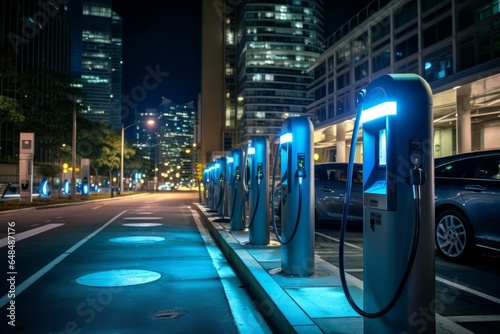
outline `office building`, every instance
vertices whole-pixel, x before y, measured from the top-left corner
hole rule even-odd
[[[315,127],[315,150],[320,156],[320,161],[346,161],[356,110],[356,94],[373,80],[387,73],[414,73],[423,77],[430,85],[433,93],[434,133],[434,156],[439,157],[474,150],[500,148],[500,43],[500,2],[496,0],[375,0],[326,39],[326,50],[308,70],[315,78],[309,86],[309,94],[314,95],[314,101],[308,105],[308,111],[312,116]],[[356,159],[361,160],[362,150],[360,145]]]
[[[157,178],[159,185],[169,182],[173,184],[188,184],[192,179],[198,152],[194,140],[196,114],[196,110],[193,102],[188,102],[180,105],[164,97],[158,107],[158,109],[149,108],[142,112],[136,112],[135,119],[135,133],[132,146],[137,149],[138,154],[143,158],[151,161],[151,171]],[[154,120],[155,124],[151,126],[146,125],[149,120]]]
[[[307,86],[311,81],[311,75],[305,71],[320,55],[322,44],[322,1],[233,1],[225,0],[217,1],[203,0],[202,16],[202,87],[200,107],[201,162],[205,163],[210,162],[218,156],[223,156],[232,148],[241,145],[252,136],[257,135],[272,137],[278,134],[283,118],[306,113],[306,106],[312,102],[312,96],[307,94]]]
[[[279,133],[284,118],[306,114],[306,108],[313,100],[313,96],[307,93],[307,87],[312,81],[311,75],[306,71],[318,58],[322,50],[323,35],[322,24],[322,2],[323,1],[244,1],[238,10],[237,60],[238,82],[238,128],[239,142],[243,143],[253,136],[264,136],[273,141]]]
[[[70,44],[71,36],[70,23],[65,6],[52,2],[47,2],[32,0],[0,0],[0,10],[1,14],[0,29],[0,91],[1,99],[13,99],[17,101],[20,111],[27,119],[23,123],[15,124],[3,113],[0,122],[0,160],[17,161],[19,138],[19,125],[23,131],[32,132],[35,124],[42,123],[48,130],[52,126],[47,119],[54,120],[54,117],[46,117],[48,113],[57,111],[49,105],[59,91],[50,89],[57,77],[70,75]],[[39,131],[35,137],[35,161],[53,161],[55,150],[50,150],[50,144],[55,142],[53,135],[62,136],[55,131],[49,130],[44,133]],[[37,94],[28,95],[22,86],[23,79],[38,90]],[[37,145],[42,141],[46,145]]]
[[[102,122],[113,129],[119,129],[121,125],[121,83],[122,61],[122,22],[120,16],[111,10],[111,0],[75,0],[68,3],[69,9],[71,13],[73,29],[72,50],[72,73],[74,80],[80,84],[83,94],[81,101],[85,108],[80,112],[90,120]]]
[[[164,97],[159,106],[159,115],[158,119],[159,145],[158,168],[160,175],[166,180],[176,183],[188,184],[193,177],[192,171],[194,166],[193,155],[194,132],[196,115],[194,104],[190,102],[179,105]]]

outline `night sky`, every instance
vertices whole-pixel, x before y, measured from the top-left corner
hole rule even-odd
[[[136,96],[134,101],[138,104],[137,108],[140,112],[147,108],[157,108],[163,96],[179,104],[197,100],[201,89],[201,0],[164,1],[152,0],[129,1],[113,0],[113,9],[123,18],[123,81],[122,90],[123,94],[131,96],[138,91],[135,87],[144,87],[143,80],[151,71],[160,72],[157,77],[159,84],[153,89],[147,90],[147,96],[141,97]],[[372,0],[349,0],[345,1],[331,0],[325,0],[324,23],[327,37],[337,28],[348,20],[357,12],[368,4]],[[150,85],[155,82],[151,80]]]

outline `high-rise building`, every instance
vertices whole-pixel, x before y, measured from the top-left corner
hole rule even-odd
[[[102,122],[114,129],[119,129],[121,125],[121,83],[122,61],[122,24],[120,16],[111,10],[111,0],[75,0],[68,3],[71,13],[73,29],[72,50],[72,73],[74,80],[80,83],[83,95],[81,102],[86,108],[80,112],[90,120]]]
[[[159,151],[158,164],[162,167],[158,167],[160,171],[166,179],[171,179],[177,183],[188,183],[192,176],[193,163],[192,154],[194,139],[194,132],[196,115],[194,103],[190,102],[179,105],[164,97],[159,106],[159,124],[158,128],[159,134]]]
[[[306,114],[306,108],[313,100],[313,96],[307,94],[307,86],[313,81],[307,70],[318,58],[322,50],[323,35],[322,24],[322,0],[314,1],[266,1],[248,0],[243,2],[238,12],[237,58],[238,62],[238,98],[240,111],[238,112],[239,142],[244,142],[252,136],[265,136],[272,140],[278,135],[283,121],[286,117]]]
[[[223,152],[225,127],[225,92],[224,59],[225,50],[224,27],[226,14],[234,16],[235,10],[234,6],[228,4],[229,2],[234,3],[234,1],[226,0],[217,1],[207,0],[202,0],[202,59],[201,90],[199,114],[200,135],[198,145],[201,151],[200,158],[202,163],[211,162],[218,153]],[[232,94],[236,94],[235,90]]]
[[[196,114],[196,110],[193,102],[189,102],[179,105],[167,98],[163,98],[157,109],[148,108],[143,112],[136,113],[135,118],[135,136],[132,146],[136,148],[139,155],[145,159],[151,160],[152,170],[157,178],[160,185],[166,182],[170,182],[174,184],[187,184],[191,181],[197,160],[197,152],[194,140]],[[155,120],[155,125],[151,126],[145,125],[151,120]]]
[[[49,73],[61,74],[70,77],[70,46],[71,32],[66,7],[55,2],[32,0],[0,0],[0,33],[1,37],[0,42],[0,96],[17,100],[20,112],[26,116],[35,105],[39,108],[50,101],[57,91],[51,91],[50,86],[54,84]],[[0,159],[12,160],[16,158],[18,152],[19,136],[19,128],[10,122],[3,114],[0,120]],[[36,160],[50,161],[52,158],[49,153],[50,139],[39,132],[35,137],[36,143],[44,138],[45,145],[35,145],[36,152],[34,156]],[[34,83],[39,94],[32,96],[26,96],[26,93],[22,93],[21,80],[25,75],[29,76],[30,83]],[[41,109],[35,110],[38,114]]]
[[[435,1],[423,0],[415,1],[386,0],[372,2],[351,18],[326,40],[326,50],[308,71],[314,75],[314,82],[309,86],[310,94],[315,96],[315,101],[308,106],[315,128],[315,150],[320,156],[320,161],[346,161],[348,157],[348,146],[356,112],[356,95],[377,77],[390,73],[414,73],[423,77],[430,84],[433,94],[434,132],[434,153],[436,157],[477,150],[499,148],[500,144],[500,17],[500,2],[496,0],[445,0]],[[361,162],[362,146],[356,158]]]
[[[307,85],[313,80],[306,70],[318,57],[321,51],[323,38],[322,21],[322,0],[312,1],[258,1],[250,0],[240,1],[224,0],[218,1],[204,0],[202,14],[202,87],[200,108],[201,118],[201,162],[207,163],[242,143],[254,135],[273,137],[278,134],[282,122],[285,117],[306,114],[306,106],[312,102],[312,96],[307,94]]]

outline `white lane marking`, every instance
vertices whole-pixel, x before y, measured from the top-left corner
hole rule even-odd
[[[199,231],[205,243],[207,249],[212,259],[215,268],[220,278],[222,284],[236,324],[240,333],[272,333],[259,311],[254,307],[254,303],[244,291],[240,288],[241,284],[240,280],[236,275],[211,237],[209,233],[202,224],[196,211],[190,210]]]
[[[16,297],[19,295],[32,284],[49,271],[69,255],[72,253],[94,236],[97,234],[122,215],[128,210],[125,210],[118,214],[102,226],[77,243],[44,267],[30,277],[26,280],[16,287]],[[8,293],[0,299],[0,308],[6,305],[12,299],[8,297]]]
[[[474,315],[472,316],[450,316],[446,317],[447,319],[452,321],[455,322],[496,322],[500,321],[500,315]]]
[[[340,240],[336,238],[334,238],[325,234],[319,233],[320,232],[315,232],[315,234],[319,235],[325,238],[333,240],[337,242],[340,242]],[[361,249],[362,248],[358,246],[350,243],[345,242],[344,244],[353,248],[357,249]]]
[[[500,304],[500,299],[486,294],[478,291],[459,284],[440,277],[436,276],[436,281],[452,286],[456,288],[467,292],[495,303]]]
[[[438,314],[435,315],[436,327],[436,332],[450,333],[471,334],[475,334],[475,333],[469,330],[450,320],[446,317],[445,317]]]
[[[59,223],[61,224],[49,224],[42,226],[23,232],[19,233],[14,236],[16,242],[47,231],[60,226],[65,225],[64,223]],[[4,239],[0,239],[0,248],[6,246],[8,241],[8,238],[2,238]]]

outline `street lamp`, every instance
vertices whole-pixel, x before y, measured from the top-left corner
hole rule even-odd
[[[125,127],[124,128],[124,123],[122,123],[121,130],[121,152],[120,173],[120,194],[123,190],[123,184],[124,176],[123,178],[124,168],[124,136],[125,130],[139,123],[140,123],[140,121],[136,121],[136,122]],[[146,124],[151,125],[155,124],[155,120],[148,120]]]

